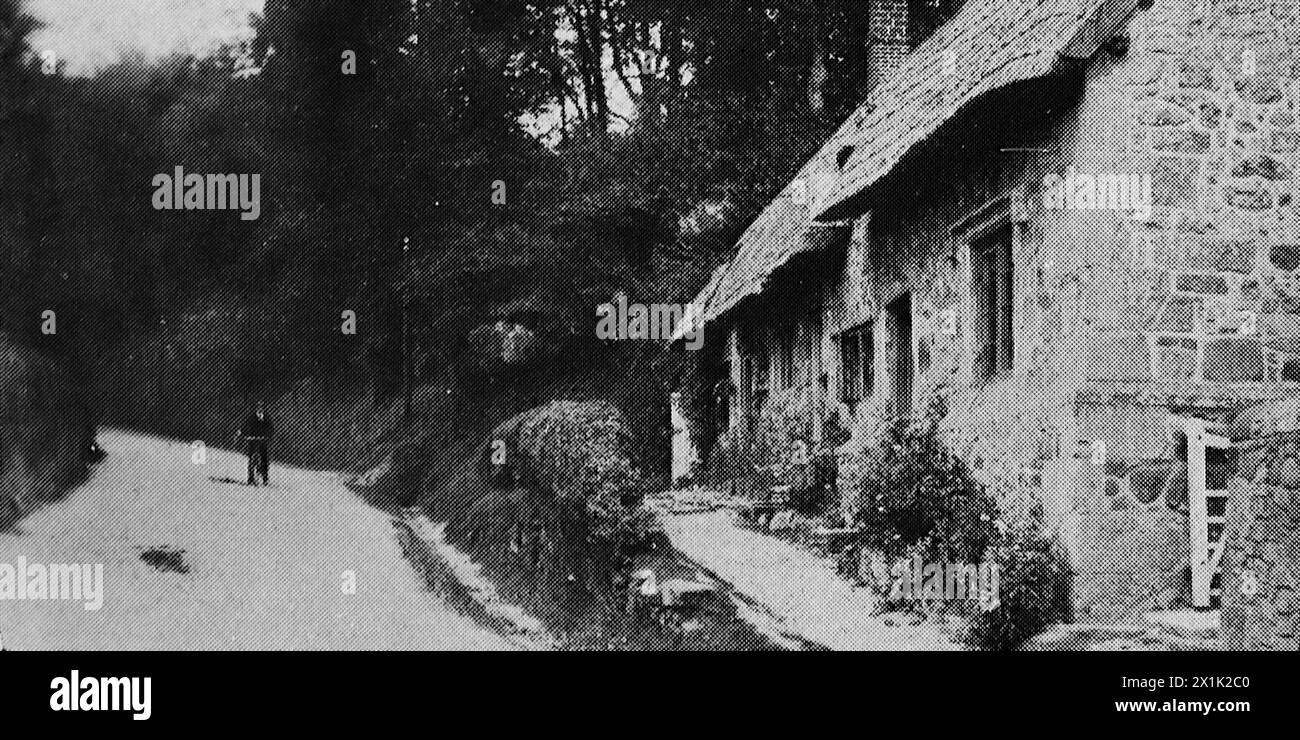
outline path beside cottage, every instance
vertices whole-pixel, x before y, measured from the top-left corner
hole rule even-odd
[[[673,545],[698,565],[770,614],[786,634],[835,650],[956,650],[961,648],[930,622],[910,626],[902,617],[874,614],[876,599],[868,589],[854,586],[835,572],[833,563],[789,542],[742,527],[735,522],[731,511],[715,510],[705,512],[663,515],[664,527]]]

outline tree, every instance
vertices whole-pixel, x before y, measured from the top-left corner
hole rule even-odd
[[[0,0],[0,160],[6,163],[0,170],[0,328],[29,339],[36,334],[33,323],[23,321],[33,316],[37,274],[32,232],[54,212],[48,185],[49,150],[46,137],[47,127],[31,98],[32,91],[40,83],[32,66],[26,39],[37,27],[36,20],[21,11],[17,0]]]

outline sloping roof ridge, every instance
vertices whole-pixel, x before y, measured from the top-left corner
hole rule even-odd
[[[1071,42],[1084,22],[1114,0],[969,0],[962,10],[905,58],[896,73],[868,95],[855,117],[868,110],[858,125],[861,145],[877,144],[871,151],[857,146],[842,171],[841,182],[818,203],[816,220],[838,221],[836,210],[845,200],[872,185],[890,171],[903,154],[932,135],[937,128],[978,97],[1014,82],[1046,75],[1059,65],[1061,51]],[[984,55],[978,63],[963,67],[960,56],[955,57],[957,85],[937,86],[945,50],[957,55],[986,35],[1006,40],[999,47]],[[892,132],[889,125],[910,118],[906,125],[899,125],[902,131]],[[909,97],[919,97],[923,100],[904,105]],[[902,134],[891,140],[890,133]]]
[[[899,68],[869,94],[745,229],[723,271],[715,271],[696,301],[705,304],[704,323],[724,314],[748,296],[762,292],[770,275],[795,255],[812,247],[807,237],[816,228],[827,228],[850,217],[843,207],[846,201],[883,179],[904,156],[975,99],[1013,83],[1047,75],[1062,64],[1063,50],[1089,31],[1090,20],[1109,11],[1113,16],[1137,5],[1140,0],[968,0],[957,14],[902,59]],[[956,55],[965,50],[978,60],[963,67],[960,56],[952,61],[957,66],[951,82],[939,79],[946,50]],[[991,37],[997,45],[984,49],[977,42]],[[803,189],[806,201],[796,201],[795,193]]]
[[[819,202],[815,218],[820,221],[836,221],[850,210],[848,202],[887,175],[906,153],[975,100],[1014,83],[1047,76],[1091,57],[1147,0],[1043,0],[1003,3],[999,0],[974,0],[978,4],[969,5],[902,63],[898,75],[885,82],[863,105],[872,110],[860,126],[859,146],[848,159],[836,186]],[[941,50],[969,51],[968,58],[979,58],[981,63],[970,67],[975,74],[925,75],[927,67],[934,69]],[[970,48],[983,36],[996,36],[1002,43],[989,49]],[[879,113],[881,100],[890,102],[887,112]],[[914,98],[908,106],[906,96]]]

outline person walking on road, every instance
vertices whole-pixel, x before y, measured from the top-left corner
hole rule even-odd
[[[248,486],[256,486],[257,475],[260,474],[262,485],[269,485],[269,458],[268,443],[274,432],[274,425],[266,414],[264,402],[259,401],[254,412],[245,420],[238,433],[238,437],[245,441],[248,458]]]

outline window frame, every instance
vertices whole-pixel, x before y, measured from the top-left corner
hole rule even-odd
[[[965,353],[965,373],[972,386],[984,385],[1013,377],[1020,365],[1018,360],[1019,340],[1016,321],[1018,296],[1017,281],[1020,277],[1015,258],[1020,249],[1020,228],[1027,220],[1027,214],[1016,206],[1023,201],[1023,194],[1014,191],[988,203],[960,222],[953,230],[960,243],[963,280],[966,286],[961,299],[964,319],[962,330]],[[975,259],[978,243],[992,236],[1003,229],[1007,230],[1006,251],[1007,277],[1008,339],[1005,349],[1006,363],[1004,367],[995,357],[991,374],[981,372],[975,324],[979,318],[979,304],[975,295]]]
[[[858,403],[871,400],[876,390],[875,375],[875,360],[874,321],[869,320],[839,332],[836,337],[837,359],[839,373],[837,395],[852,411]],[[856,346],[857,370],[855,378],[850,378],[846,362],[846,341],[851,339]],[[856,393],[852,395],[848,394],[851,387],[855,387]]]

